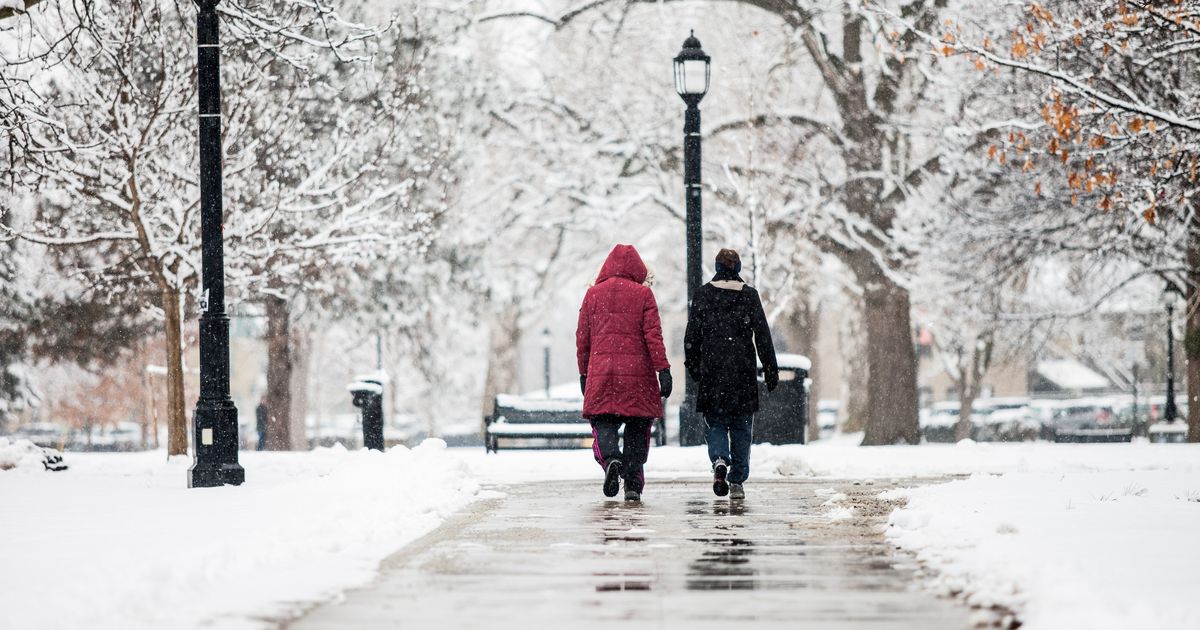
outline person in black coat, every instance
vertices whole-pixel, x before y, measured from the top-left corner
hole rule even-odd
[[[756,354],[763,367],[765,384],[769,392],[778,385],[779,371],[769,328],[761,301],[756,290],[745,283],[739,275],[741,266],[739,254],[731,249],[721,249],[716,258],[716,274],[711,282],[700,287],[694,292],[685,335],[685,366],[698,385],[696,411],[703,414],[707,427],[708,454],[714,473],[713,489],[717,495],[744,498],[743,484],[748,477],[753,415],[759,408]]]

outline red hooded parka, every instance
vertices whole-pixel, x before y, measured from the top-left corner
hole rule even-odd
[[[579,372],[587,376],[583,416],[589,418],[607,414],[645,418],[661,418],[663,412],[656,372],[669,368],[656,301],[652,290],[643,284],[647,275],[646,267],[633,245],[617,245],[609,254],[593,287],[588,290],[580,310],[576,339]]]

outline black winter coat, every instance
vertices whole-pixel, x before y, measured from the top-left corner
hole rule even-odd
[[[713,415],[749,415],[759,410],[756,352],[763,366],[765,378],[770,382],[778,379],[778,366],[769,328],[758,293],[734,274],[720,274],[695,291],[685,334],[685,366],[699,385],[696,411]]]

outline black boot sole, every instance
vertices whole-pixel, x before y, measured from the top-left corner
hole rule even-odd
[[[713,491],[716,496],[726,496],[729,491],[729,485],[726,479],[728,470],[727,466],[722,464],[715,467],[714,474]]]
[[[603,487],[603,492],[606,497],[614,497],[618,494],[620,483],[621,470],[622,466],[621,461],[611,461],[607,467]]]

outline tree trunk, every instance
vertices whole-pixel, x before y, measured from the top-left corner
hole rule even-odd
[[[292,364],[289,321],[290,309],[287,300],[273,296],[267,296],[265,303],[267,322],[267,354],[268,352],[266,405],[267,411],[266,450],[289,450],[291,446],[291,384]]]
[[[803,296],[798,299],[796,306],[788,310],[783,320],[786,326],[784,333],[788,351],[804,354],[810,358],[814,357],[819,335],[820,308],[811,308],[806,300],[807,291],[796,289]],[[817,413],[816,397],[811,395],[807,399],[807,412],[808,422],[806,439],[811,442],[820,438],[820,428]],[[809,375],[816,382],[815,373],[818,368],[814,360],[814,366]]]
[[[1186,266],[1187,271],[1186,286],[1187,305],[1184,342],[1186,360],[1188,441],[1194,443],[1200,442],[1200,218],[1194,212],[1187,239]],[[1200,213],[1200,206],[1194,209]]]
[[[967,381],[970,377],[963,369],[960,374],[960,378],[956,384],[958,389],[960,405],[958,421],[953,429],[955,442],[971,438],[973,405],[976,397],[976,387]]]
[[[307,384],[310,364],[310,334],[301,327],[297,328],[290,337],[291,341],[292,371],[289,391],[291,400],[290,411],[291,424],[290,429],[290,449],[295,450],[309,450],[306,427],[309,405]]]
[[[490,416],[494,411],[494,400],[497,394],[513,392],[517,382],[519,351],[519,344],[521,336],[519,325],[519,308],[515,305],[508,305],[493,316],[490,328],[488,362],[483,401],[483,416]]]
[[[869,372],[868,377],[868,415],[862,445],[919,444],[919,433],[915,351],[911,334],[909,292],[881,274],[866,286],[864,297]]]
[[[842,321],[839,337],[839,349],[844,360],[843,389],[839,408],[843,411],[841,430],[846,433],[864,432],[869,414],[868,393],[869,367],[868,363],[867,342],[863,324],[865,312],[859,299],[853,297],[849,309]]]
[[[162,290],[162,304],[165,314],[166,361],[167,381],[166,414],[168,433],[168,455],[186,455],[188,451],[188,427],[184,396],[183,364],[182,353],[182,331],[179,294],[173,290]]]

